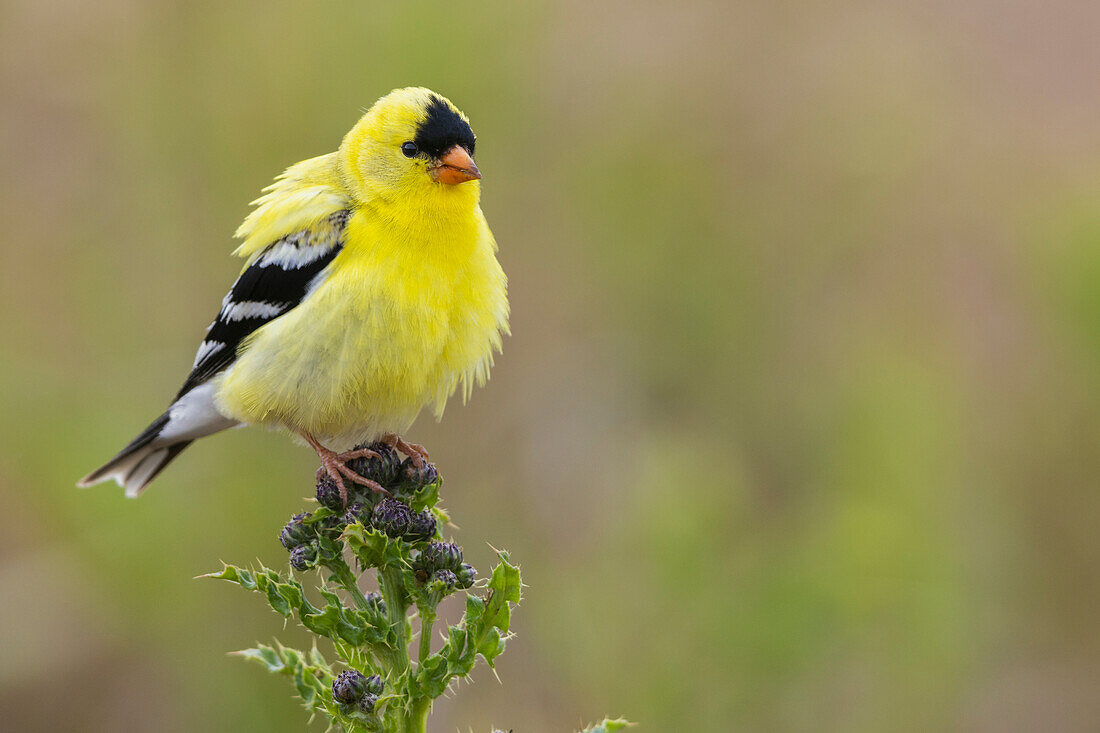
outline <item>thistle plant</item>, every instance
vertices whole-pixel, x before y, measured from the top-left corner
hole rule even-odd
[[[316,481],[316,508],[292,516],[277,537],[288,554],[289,571],[230,565],[202,577],[225,580],[263,595],[271,609],[286,619],[292,618],[315,636],[309,651],[286,647],[277,641],[235,653],[289,679],[306,710],[328,719],[330,728],[350,732],[419,733],[425,731],[432,704],[455,680],[469,677],[479,657],[492,668],[510,636],[511,611],[521,598],[520,572],[506,552],[497,551],[498,563],[482,581],[474,567],[464,561],[461,547],[442,538],[450,518],[439,505],[440,476],[434,465],[401,458],[387,443],[365,445],[376,455],[352,460],[348,465],[355,473],[384,487],[384,494],[348,481],[342,487],[325,473]],[[444,599],[457,593],[465,596],[465,613],[458,623],[436,631],[437,608]],[[585,731],[610,733],[627,725],[623,720],[607,720]],[[375,574],[379,592],[364,593],[359,585],[361,575]],[[318,578],[310,593],[298,578],[308,575]],[[412,616],[417,618],[418,634],[414,638]]]

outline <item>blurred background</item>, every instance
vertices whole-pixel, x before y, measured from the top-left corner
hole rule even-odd
[[[307,722],[284,681],[225,654],[273,637],[303,641],[255,596],[194,577],[226,561],[285,563],[276,531],[309,493],[315,458],[277,434],[234,430],[189,449],[138,502],[111,486],[75,491],[74,480],[112,455],[165,407],[239,266],[230,236],[261,188],[290,163],[333,150],[364,108],[395,86],[425,84],[451,97],[472,118],[484,180],[483,203],[510,279],[514,329],[486,389],[413,428],[448,479],[444,495],[468,558],[485,573],[495,546],[510,549],[529,586],[497,679],[484,667],[433,715],[434,731],[569,731],[606,713],[627,715],[650,731],[1094,731],[1100,729],[1100,497],[1100,50],[1100,6],[1092,2],[698,2],[260,3],[5,0],[0,6],[0,154],[6,174],[2,194],[0,457],[0,714],[8,731],[304,730]]]

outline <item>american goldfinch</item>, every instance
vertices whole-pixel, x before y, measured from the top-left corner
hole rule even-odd
[[[268,187],[234,235],[242,241],[234,253],[247,260],[199,347],[191,372],[170,407],[110,461],[78,482],[83,487],[113,478],[135,497],[193,440],[241,424],[286,430],[315,448],[325,469],[343,489],[343,479],[372,484],[346,467],[346,462],[371,450],[347,451],[352,446],[381,438],[420,463],[428,457],[423,448],[400,438],[424,407],[431,407],[438,420],[448,399],[461,384],[464,399],[485,380],[508,327],[507,280],[496,258],[496,244],[479,205],[481,175],[474,161],[475,138],[466,116],[444,97],[424,88],[403,88],[382,96],[346,135],[337,151],[292,165]]]

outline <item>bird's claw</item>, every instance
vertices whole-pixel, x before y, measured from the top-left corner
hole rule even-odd
[[[381,455],[375,451],[368,448],[362,448],[341,453],[336,456],[338,460],[345,462],[359,458],[376,458],[380,460],[383,459]]]
[[[413,462],[418,469],[422,469],[425,464],[429,462],[429,454],[423,445],[407,442],[395,433],[382,437],[383,442],[408,456]]]
[[[306,435],[306,440],[314,449],[321,461],[321,465],[316,474],[318,478],[327,473],[337,484],[343,506],[348,504],[347,490],[344,479],[363,486],[386,496],[393,496],[390,492],[378,483],[362,476],[353,470],[347,465],[348,461],[358,458],[369,457],[381,458],[377,452],[369,449],[358,449],[338,454],[326,448],[310,436]]]

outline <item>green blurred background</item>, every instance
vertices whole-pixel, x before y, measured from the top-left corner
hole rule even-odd
[[[473,119],[484,182],[483,202],[510,278],[514,328],[489,385],[465,408],[453,402],[442,425],[422,418],[410,436],[428,446],[448,480],[445,497],[471,562],[487,570],[493,545],[510,549],[529,587],[497,679],[486,669],[436,708],[434,731],[565,731],[605,713],[625,714],[651,731],[1100,731],[1100,498],[1100,50],[1100,5],[1086,1],[933,2],[445,3],[5,2],[0,5],[0,143],[3,235],[0,460],[0,727],[14,731],[304,730],[306,720],[285,683],[224,654],[276,635],[300,643],[260,601],[224,585],[190,579],[226,561],[284,563],[276,531],[307,495],[315,459],[277,434],[236,430],[194,446],[137,502],[110,485],[77,492],[72,483],[112,454],[162,409],[184,376],[203,331],[237,271],[230,235],[261,188],[290,163],[332,150],[363,109],[393,87],[422,83],[450,96]]]

